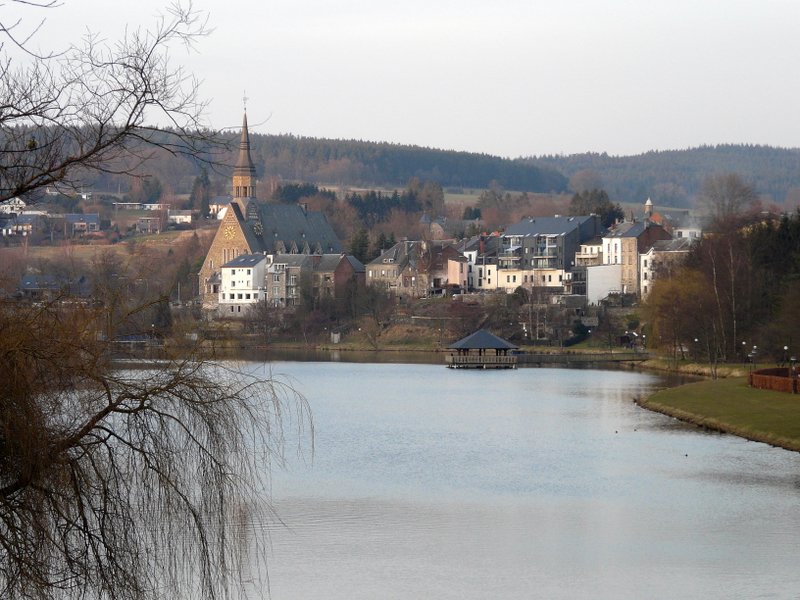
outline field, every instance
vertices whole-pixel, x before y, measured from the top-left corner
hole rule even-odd
[[[697,382],[660,391],[639,403],[643,407],[670,415],[706,428],[717,430],[793,450],[800,451],[800,397],[796,395],[749,388],[746,378],[738,377]]]

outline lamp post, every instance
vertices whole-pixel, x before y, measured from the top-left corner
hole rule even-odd
[[[783,351],[782,366],[786,366],[788,363],[788,346],[784,344]]]
[[[747,361],[748,356],[746,353],[746,342],[742,340],[742,351],[743,367]]]

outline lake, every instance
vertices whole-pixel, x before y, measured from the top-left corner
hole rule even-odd
[[[314,460],[290,452],[287,467],[272,473],[273,504],[281,521],[259,524],[270,533],[269,588],[274,599],[572,598],[800,598],[800,455],[730,436],[708,433],[635,406],[632,400],[666,384],[660,376],[638,372],[525,368],[511,371],[449,370],[440,365],[313,362],[246,363],[247,370],[288,378],[310,403],[316,430]]]

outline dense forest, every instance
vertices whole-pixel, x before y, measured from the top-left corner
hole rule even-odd
[[[524,163],[557,169],[570,178],[593,178],[593,187],[601,187],[607,191],[612,200],[619,202],[639,202],[649,197],[658,206],[691,207],[707,176],[729,172],[736,172],[755,189],[756,193],[768,203],[784,204],[789,210],[800,204],[800,149],[789,149],[752,145],[718,145],[683,150],[653,151],[635,156],[610,156],[606,154],[589,153],[564,156],[547,156],[522,159]]]
[[[748,145],[706,146],[687,150],[655,151],[635,156],[620,157],[593,153],[508,159],[483,154],[449,151],[414,146],[347,140],[334,140],[251,133],[251,152],[265,197],[270,197],[269,181],[300,182],[348,188],[403,188],[413,179],[437,183],[449,192],[497,189],[534,193],[557,193],[604,189],[613,203],[640,203],[649,197],[657,206],[693,207],[707,177],[723,173],[738,173],[767,206],[773,204],[791,211],[800,204],[800,150]],[[145,172],[161,180],[165,193],[185,194],[189,192],[195,178],[204,166],[208,168],[214,194],[228,194],[230,169],[237,156],[238,136],[231,132],[229,152],[202,159],[164,153],[144,165]],[[93,183],[94,190],[128,192],[132,184],[131,178],[105,174]]]

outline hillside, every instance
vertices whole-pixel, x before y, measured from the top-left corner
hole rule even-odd
[[[694,198],[707,175],[723,172],[737,172],[767,201],[785,205],[790,210],[796,207],[800,198],[800,149],[787,149],[765,146],[743,145],[719,145],[672,151],[653,151],[634,156],[610,156],[606,154],[587,153],[565,156],[546,156],[521,159],[526,164],[557,169],[569,178],[581,171],[593,171],[600,176],[605,188],[615,201],[639,203],[649,197],[658,206],[691,206]]]
[[[510,159],[481,154],[386,143],[308,138],[285,135],[251,134],[252,157],[260,180],[300,181],[332,186],[366,188],[403,188],[412,178],[439,183],[451,193],[480,191],[491,187],[521,192],[562,193],[568,190],[569,180],[577,173],[592,173],[594,182],[599,180],[614,202],[641,204],[649,196],[657,206],[691,207],[706,175],[735,171],[752,185],[765,201],[792,210],[800,203],[800,150],[750,145],[706,146],[683,150],[655,151],[633,156],[612,156],[594,153]],[[183,156],[163,154],[146,165],[148,173],[158,178],[167,190],[176,194],[188,194],[202,165]],[[216,158],[209,174],[216,193],[228,193],[230,166],[236,159],[237,139],[232,133],[229,137],[231,151],[225,156]],[[95,190],[125,190],[131,186],[130,178],[106,174],[92,184]],[[264,194],[270,186],[262,184]]]

